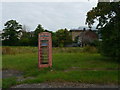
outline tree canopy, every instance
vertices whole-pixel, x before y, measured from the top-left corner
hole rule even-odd
[[[119,28],[120,24],[120,1],[118,2],[100,2],[96,5],[98,6],[91,9],[93,10],[90,10],[87,14],[86,23],[86,25],[87,23],[90,28],[95,22],[96,19],[99,22],[96,28],[98,28],[98,29],[100,32],[102,36],[102,48],[101,50],[104,55],[112,57],[118,58],[120,54],[120,26]]]
[[[58,46],[62,47],[66,45],[71,43],[72,42],[72,38],[69,31],[65,28],[66,29],[61,29],[57,31],[56,32],[56,36],[57,44]]]
[[[37,46],[38,44],[38,34],[42,32],[48,32],[52,34],[52,39],[53,47],[66,46],[64,45],[71,44],[72,42],[72,38],[69,31],[65,28],[65,29],[56,30],[58,31],[54,32],[47,30],[44,29],[41,24],[38,24],[38,25],[34,31],[26,31],[25,25],[23,25],[23,29],[21,24],[20,24],[15,20],[10,20],[6,22],[4,26],[5,26],[5,29],[3,29],[2,38],[3,38],[2,41],[3,42],[2,45],[6,45],[10,46],[8,45],[15,46],[17,45],[22,46]]]
[[[22,25],[20,24],[15,20],[10,20],[6,22],[4,26],[5,26],[5,29],[3,29],[4,34],[3,32],[2,37],[4,40],[3,44],[4,44],[7,45],[5,44],[10,45],[17,45],[17,42],[20,37],[19,38],[20,33],[20,29],[22,29]]]
[[[38,45],[38,34],[45,31],[41,24],[38,24],[37,28],[35,29],[34,34],[33,41],[36,46]]]

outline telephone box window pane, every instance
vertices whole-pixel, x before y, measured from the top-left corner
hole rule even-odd
[[[42,56],[42,60],[41,64],[48,64],[48,57],[46,56]]]
[[[48,46],[48,40],[41,40],[41,46]]]
[[[48,48],[46,47],[41,47],[42,51],[41,49],[42,54],[48,54]]]
[[[48,48],[46,47],[42,47],[41,56],[42,54],[41,59],[41,64],[48,64]]]

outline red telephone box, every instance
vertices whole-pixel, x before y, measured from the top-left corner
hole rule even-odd
[[[38,36],[38,68],[47,67],[51,67],[52,65],[52,44],[51,33],[45,32],[41,32],[43,33],[39,33]]]

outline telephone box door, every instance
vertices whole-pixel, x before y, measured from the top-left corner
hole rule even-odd
[[[52,44],[51,33],[45,32],[41,32],[43,33],[39,33],[38,38],[38,68],[47,67],[51,67],[52,65]]]

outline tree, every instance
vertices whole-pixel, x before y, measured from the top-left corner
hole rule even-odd
[[[33,44],[37,46],[38,44],[38,34],[45,31],[43,27],[41,26],[43,25],[38,24],[38,25],[34,32],[33,43]]]
[[[65,28],[66,29],[61,29],[57,31],[56,30],[56,34],[57,40],[56,38],[57,42],[57,46],[63,47],[64,46],[71,43],[72,41],[71,35],[70,35],[69,31]]]
[[[120,55],[120,26],[119,28],[120,24],[120,1],[118,2],[100,2],[96,5],[98,6],[94,8],[87,13],[86,23],[86,25],[87,23],[90,28],[95,22],[96,19],[99,22],[96,28],[98,28],[98,29],[102,36],[102,42],[101,46],[102,44],[101,48],[102,54],[118,59],[118,58]]]
[[[43,25],[38,24],[38,25],[34,32],[34,35],[38,37],[38,33],[44,32],[45,31],[42,26]]]
[[[72,37],[69,31],[65,28],[64,31],[65,38],[65,42],[64,45],[67,45],[72,43]]]
[[[28,32],[24,30],[20,31],[22,32],[22,35],[19,41],[19,45],[22,46],[30,46],[31,44],[31,38],[32,40],[31,36],[31,32]]]
[[[22,29],[22,25],[20,24],[15,20],[10,20],[8,21],[4,24],[5,28],[6,29],[3,29],[2,37],[3,39],[3,45],[17,45],[17,43],[20,37],[20,29]]]
[[[22,25],[21,36],[19,41],[19,45],[22,46],[30,46],[31,44],[30,45],[31,42],[31,38],[32,40],[31,36],[31,32],[29,32],[28,27],[25,26],[27,25]]]
[[[52,45],[53,47],[57,47],[58,46],[57,35],[56,37],[56,32],[52,32]]]

